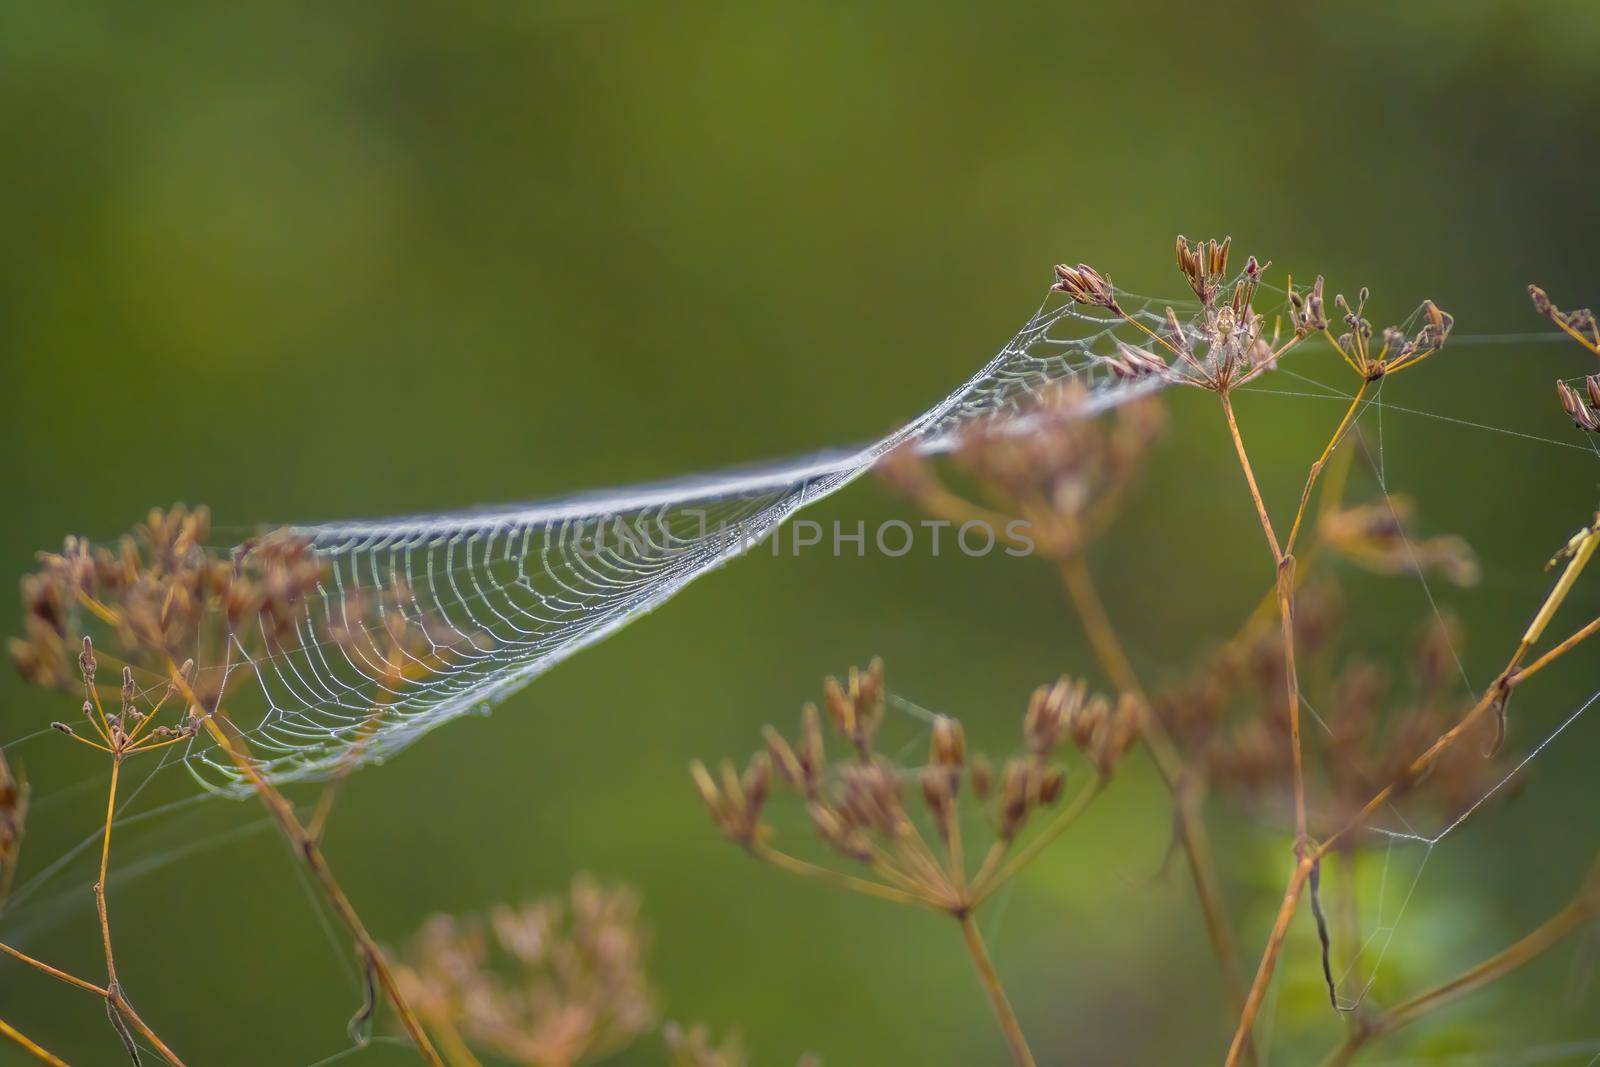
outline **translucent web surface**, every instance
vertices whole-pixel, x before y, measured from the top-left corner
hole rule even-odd
[[[905,445],[932,452],[947,447],[953,434],[970,421],[1016,411],[1050,385],[1077,381],[1087,391],[1086,415],[1161,387],[1159,380],[1119,380],[1106,363],[1120,340],[1137,341],[1139,330],[1105,309],[1086,308],[1052,295],[995,356],[945,399],[899,430],[869,445],[763,467],[519,506],[300,527],[329,565],[328,576],[290,642],[232,669],[252,672],[265,698],[264,715],[247,727],[253,752],[278,781],[323,777],[337,768],[382,759],[452,718],[491,707],[559,662],[662,603],[695,578],[756,546],[796,512],[850,484],[890,450]],[[330,631],[372,637],[397,624],[423,636],[399,672],[371,640],[329,641]],[[236,785],[236,771],[223,755],[198,744],[185,761],[209,785]],[[1130,315],[1155,327],[1168,303],[1126,295],[1119,298]]]

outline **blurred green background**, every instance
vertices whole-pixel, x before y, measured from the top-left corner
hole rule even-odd
[[[1139,292],[1177,293],[1172,234],[1224,235],[1299,278],[1326,272],[1332,289],[1371,285],[1380,326],[1432,296],[1469,336],[1540,330],[1521,288],[1539,279],[1563,305],[1599,301],[1600,9],[1588,3],[674,5],[576,1],[439,5],[9,4],[0,16],[0,452],[5,462],[0,570],[9,584],[67,532],[113,537],[157,503],[208,503],[228,528],[519,500],[862,441],[923,410],[989,356],[1035,306],[1056,260],[1089,261]],[[666,1015],[744,1031],[758,1065],[788,1064],[809,1048],[838,1064],[998,1064],[1004,1054],[955,932],[939,920],[793,883],[719,842],[687,786],[686,761],[749,752],[764,721],[788,724],[825,674],[882,653],[897,692],[966,719],[977,738],[1003,752],[1028,689],[1062,671],[1096,672],[1044,566],[917,554],[903,559],[755,556],[724,569],[498,708],[448,727],[348,787],[328,850],[373,930],[392,944],[429,915],[562,888],[578,869],[635,882],[645,895]],[[207,800],[119,835],[112,892],[122,978],[143,1012],[193,1064],[302,1065],[340,1051],[359,994],[256,804]],[[1226,1039],[1214,971],[1183,872],[1157,879],[1168,832],[1161,791],[1140,762],[984,922],[1041,1064],[1219,1063]],[[1549,383],[1594,369],[1576,346],[1465,342],[1385,387],[1388,403],[1546,440],[1390,410],[1382,428],[1389,486],[1418,496],[1430,529],[1465,532],[1485,560],[1481,586],[1438,594],[1469,621],[1468,673],[1487,683],[1547,582],[1539,568],[1594,507],[1600,464],[1557,411]],[[1234,625],[1271,577],[1214,405],[1198,394],[1173,398],[1174,427],[1138,500],[1094,560],[1142,669],[1169,679]],[[1582,719],[1533,765],[1530,788],[1435,847],[1380,973],[1379,999],[1438,981],[1524,932],[1570,895],[1600,841],[1594,773],[1600,722]],[[1592,956],[1572,947],[1371,1051],[1371,1061],[1586,1064],[1600,1049]],[[46,736],[8,751],[36,790],[23,884],[86,838],[99,815],[98,763]],[[0,922],[0,938],[95,975],[91,855],[78,854]],[[0,1013],[76,1064],[114,1064],[122,1056],[95,1002],[0,962]],[[1239,404],[1270,502],[1284,510],[1341,408],[1328,400],[1246,395]],[[1251,959],[1264,938],[1288,854],[1282,833],[1214,804],[1229,898]],[[1302,917],[1263,1037],[1272,1064],[1312,1064],[1339,1036]],[[1595,686],[1596,656],[1587,652],[1515,704],[1514,745],[1535,744]],[[1413,631],[1428,605],[1416,582],[1360,584],[1352,596],[1379,651]],[[63,709],[6,673],[0,684],[0,742],[34,733]],[[880,518],[905,513],[874,484],[860,483],[813,517]],[[193,793],[181,772],[151,784],[150,806]],[[345,1062],[410,1063],[404,1050],[378,1046]],[[660,1064],[660,1045],[646,1039],[617,1063]],[[1581,621],[1600,601],[1592,581],[1563,618]],[[1390,878],[1410,879],[1423,857],[1400,850]],[[1337,374],[1314,352],[1296,370]]]

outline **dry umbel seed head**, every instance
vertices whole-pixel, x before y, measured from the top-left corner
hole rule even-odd
[[[161,686],[161,696],[145,710],[138,706],[139,694],[131,667],[123,666],[119,695],[120,704],[115,711],[108,711],[96,683],[98,664],[92,639],[85,635],[81,641],[78,663],[83,686],[82,715],[89,728],[89,733],[80,734],[69,724],[57,721],[50,724],[53,729],[83,744],[108,754],[118,761],[135,754],[190,741],[200,732],[204,714],[196,707],[180,700],[183,710],[172,724],[156,725],[156,716],[171,698],[178,693],[180,680],[186,687],[191,686],[195,673],[193,661],[186,661],[176,678]]]
[[[924,763],[905,766],[875,749],[876,729],[861,729],[865,707],[876,724],[886,700],[882,666],[875,662],[867,671],[851,672],[849,683],[828,682],[829,726],[849,751],[845,759],[830,762],[816,706],[804,706],[799,737],[792,742],[770,726],[764,732],[765,743],[741,776],[727,763],[718,777],[697,761],[690,770],[715,826],[757,858],[792,872],[827,879],[864,893],[962,915],[1020,870],[1042,844],[1037,839],[1006,863],[1010,849],[1039,810],[1056,808],[1062,801],[1068,775],[1055,758],[1070,743],[1096,768],[1094,779],[1059,817],[1069,820],[1106,782],[1139,733],[1143,709],[1130,697],[1114,703],[1068,678],[1034,692],[1022,720],[1026,754],[1006,759],[997,773],[989,758],[969,752],[965,731],[956,718],[935,716]],[[846,877],[775,848],[776,830],[767,822],[769,767],[777,782],[801,795],[814,836],[832,858],[864,872]],[[994,841],[977,872],[968,872],[963,838],[964,810],[988,823]]]
[[[89,717],[98,741],[62,723],[57,728],[87,743],[123,753],[193,737],[202,718],[221,708],[228,683],[251,673],[229,669],[242,656],[254,659],[300,649],[308,639],[329,647],[373,680],[368,715],[350,734],[352,765],[407,684],[453,664],[464,644],[480,651],[495,644],[488,635],[461,632],[436,612],[420,612],[405,582],[392,578],[387,588],[351,589],[337,611],[317,610],[327,566],[308,538],[288,530],[271,530],[224,556],[205,547],[211,529],[208,511],[181,507],[156,511],[112,548],[96,547],[79,538],[68,538],[61,553],[41,553],[39,570],[22,581],[24,637],[10,642],[11,657],[27,681],[55,687],[71,685],[74,652],[95,711]],[[203,664],[187,672],[182,688],[187,717],[147,730],[141,723],[151,712],[135,706],[133,676],[124,674],[121,712],[100,714],[92,655],[76,650],[91,628],[107,636],[106,644],[148,679],[152,674],[171,696],[173,663]]]
[[[1101,307],[1120,313],[1121,309],[1116,300],[1115,289],[1110,280],[1088,265],[1079,263],[1076,267],[1059,263],[1055,268],[1057,280],[1052,289],[1066,294],[1074,301],[1088,306]]]
[[[1589,375],[1583,379],[1581,392],[1559,379],[1556,384],[1558,395],[1563,408],[1578,428],[1593,433],[1600,433],[1600,375]]]
[[[1176,237],[1176,260],[1178,268],[1204,306],[1208,308],[1214,303],[1225,279],[1231,238],[1226,238],[1219,244],[1215,239],[1191,245],[1183,235]]]
[[[1363,286],[1353,307],[1343,294],[1335,296],[1335,304],[1342,314],[1345,330],[1336,339],[1332,336],[1320,311],[1322,280],[1319,276],[1314,292],[1317,311],[1312,314],[1312,298],[1291,299],[1297,335],[1318,328],[1327,336],[1350,367],[1366,382],[1373,382],[1415,365],[1443,347],[1453,327],[1454,317],[1427,299],[1410,320],[1417,324],[1409,330],[1399,326],[1389,326],[1382,331],[1380,347],[1374,348],[1372,323],[1365,317],[1365,307],[1371,292]]]
[[[1291,325],[1295,336],[1302,338],[1312,333],[1319,333],[1327,330],[1329,326],[1325,303],[1325,279],[1319,275],[1309,290],[1297,291],[1291,286],[1289,290]]]
[[[743,773],[739,773],[730,761],[722,761],[719,777],[714,777],[700,760],[693,761],[690,770],[696,787],[714,822],[730,840],[749,846],[757,842],[762,832],[761,813],[770,791],[772,760],[766,752],[757,752],[750,759]]]
[[[1073,382],[1050,388],[1011,416],[978,421],[960,432],[952,464],[972,481],[976,494],[962,494],[946,484],[932,460],[904,447],[889,454],[878,468],[892,489],[907,496],[925,512],[959,526],[972,521],[984,522],[998,538],[1015,541],[1018,531],[1027,536],[1031,549],[1056,560],[1076,554],[1110,525],[1144,468],[1149,453],[1165,428],[1164,408],[1153,398],[1134,399],[1107,415],[1095,415],[1087,408],[1088,394],[1082,383]]]
[[[326,569],[305,538],[283,530],[265,535],[224,559],[205,549],[210,529],[209,512],[178,505],[168,511],[152,510],[146,521],[112,547],[95,547],[80,538],[67,538],[61,553],[41,553],[37,572],[23,580],[24,639],[11,642],[12,659],[31,682],[61,686],[69,684],[65,654],[81,637],[80,615],[86,612],[110,627],[126,656],[177,662],[218,652],[232,633],[249,639],[258,629],[269,648],[294,639],[294,627],[304,614],[303,602],[317,589]]]
[[[1462,639],[1459,624],[1448,618],[1428,620],[1409,658],[1409,677],[1397,684],[1386,668],[1360,657],[1337,662],[1339,618],[1322,608],[1323,619],[1309,626],[1299,611],[1295,620],[1296,646],[1306,698],[1314,707],[1338,709],[1324,718],[1328,728],[1303,736],[1312,809],[1329,830],[1350,824],[1371,797],[1394,781],[1402,783],[1395,796],[1411,794],[1432,820],[1453,818],[1486,795],[1505,770],[1482,755],[1495,728],[1487,718],[1474,726],[1468,742],[1445,750],[1424,780],[1406,780],[1407,767],[1442,733],[1461,718],[1474,697],[1461,687],[1455,659]],[[1267,626],[1244,640],[1221,647],[1188,681],[1157,694],[1154,709],[1189,760],[1215,790],[1261,805],[1275,818],[1288,822],[1290,723],[1284,688],[1281,632]],[[1321,586],[1310,586],[1300,594],[1300,606],[1333,599]],[[1358,848],[1370,838],[1352,834],[1343,847]]]
[[[408,947],[396,972],[411,1004],[427,1023],[456,1031],[470,1046],[526,1067],[568,1067],[597,1062],[627,1047],[655,1024],[655,997],[645,974],[650,940],[640,920],[638,895],[626,887],[608,887],[580,875],[564,897],[546,897],[518,907],[499,906],[483,917],[432,916]]]
[[[824,686],[825,704],[834,729],[861,753],[870,752],[874,735],[882,721],[884,710],[883,666],[881,661],[874,659],[864,671],[852,666],[844,683],[833,677],[826,678]]]
[[[1218,299],[1226,287],[1224,277],[1231,238],[1190,247],[1181,237],[1178,243],[1178,267],[1202,301],[1201,313],[1188,324],[1181,323],[1172,307],[1166,308],[1166,335],[1144,331],[1173,357],[1168,373],[1176,381],[1224,395],[1276,365],[1277,359],[1299,336],[1276,350],[1264,335],[1265,320],[1252,306],[1266,267],[1252,255],[1228,291],[1225,303]]]

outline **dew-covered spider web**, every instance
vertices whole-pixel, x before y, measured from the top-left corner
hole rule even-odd
[[[763,543],[788,517],[844,488],[896,447],[939,452],[969,423],[1021,411],[1050,387],[1074,382],[1083,388],[1085,417],[1161,387],[1160,379],[1120,379],[1107,362],[1121,341],[1140,340],[1140,331],[1107,309],[1083,307],[1054,294],[995,355],[955,391],[904,427],[864,447],[842,449],[781,463],[518,506],[299,526],[328,565],[328,576],[286,646],[251,659],[242,640],[230,670],[251,672],[264,698],[264,711],[247,729],[252,751],[275,781],[309,779],[395,753],[429,731],[464,714],[486,711],[551,667],[662,604],[694,579]],[[234,786],[238,773],[223,754],[197,743],[186,762],[207,785]],[[369,639],[399,624],[412,635],[401,670]],[[1120,299],[1127,314],[1158,329],[1167,304],[1129,295]],[[328,638],[356,631],[356,641]]]

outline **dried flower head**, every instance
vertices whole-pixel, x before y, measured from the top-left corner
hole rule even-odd
[[[1461,718],[1472,697],[1461,688],[1455,662],[1462,631],[1453,619],[1429,619],[1410,659],[1410,685],[1401,693],[1386,669],[1359,657],[1336,667],[1331,663],[1341,616],[1331,588],[1312,585],[1301,593],[1295,620],[1296,651],[1310,667],[1301,677],[1313,705],[1337,710],[1324,718],[1326,728],[1304,738],[1315,810],[1333,829],[1349,823],[1373,795],[1394,781],[1403,783],[1398,793],[1415,792],[1436,817],[1451,818],[1484,796],[1504,772],[1482,756],[1486,744],[1457,745],[1442,754],[1424,780],[1407,781],[1408,767],[1446,729]],[[1289,780],[1290,722],[1284,687],[1281,633],[1269,627],[1219,649],[1191,678],[1156,695],[1152,709],[1189,756],[1193,766],[1218,790],[1265,805],[1285,820]],[[1478,740],[1486,743],[1494,725],[1486,720],[1476,727]],[[1326,692],[1318,692],[1306,679],[1331,675]],[[1364,838],[1351,836],[1346,845],[1356,847]]]
[[[1470,545],[1459,536],[1449,535],[1421,538],[1407,534],[1414,522],[1416,509],[1409,497],[1392,493],[1383,500],[1328,510],[1318,521],[1319,537],[1331,550],[1371,571],[1383,574],[1439,573],[1457,586],[1475,585],[1481,575],[1478,560]]]
[[[1537,285],[1529,284],[1528,291],[1536,311],[1551,321],[1562,330],[1596,355],[1600,355],[1600,324],[1593,310],[1586,308],[1577,309],[1569,312],[1563,311],[1552,303],[1544,290]]]
[[[1292,328],[1295,335],[1300,338],[1327,330],[1329,326],[1326,311],[1324,291],[1325,279],[1319,275],[1309,290],[1297,290],[1290,286],[1288,295]]]
[[[646,977],[649,938],[640,922],[638,897],[631,889],[605,886],[579,875],[565,897],[547,897],[516,908],[498,906],[485,918],[437,915],[428,920],[409,947],[396,973],[417,1013],[432,1027],[458,1033],[468,1044],[515,1063],[538,1067],[568,1067],[597,1061],[624,1048],[653,1026],[656,1000]]]
[[[1089,411],[1087,390],[1080,382],[1069,382],[1048,390],[1015,414],[976,422],[962,430],[954,455],[954,465],[971,479],[982,497],[971,501],[945,484],[932,461],[905,447],[889,454],[879,467],[888,484],[917,503],[925,511],[958,526],[969,521],[985,521],[998,537],[1020,528],[1044,556],[1061,559],[1078,553],[1111,523],[1141,473],[1149,453],[1165,426],[1164,408],[1154,398],[1140,398],[1119,406],[1111,415],[1098,416]]]
[[[161,696],[144,710],[139,707],[140,694],[131,667],[123,666],[116,710],[108,711],[97,682],[98,664],[92,639],[85,635],[81,642],[78,663],[83,689],[82,715],[93,736],[77,733],[73,726],[59,721],[51,723],[52,728],[78,742],[106,753],[118,762],[132,755],[190,741],[198,734],[202,720],[201,710],[187,701],[178,701],[182,710],[173,723],[157,725],[157,715],[170,699],[180,691],[180,685],[191,690],[195,672],[192,660],[185,662],[177,677],[160,687]]]
[[[1288,345],[1276,350],[1264,335],[1264,318],[1254,310],[1254,300],[1266,267],[1252,255],[1231,285],[1225,278],[1231,238],[1191,245],[1180,236],[1177,243],[1178,268],[1201,301],[1201,312],[1188,323],[1181,322],[1173,308],[1166,308],[1166,333],[1147,332],[1172,358],[1167,372],[1173,380],[1225,394],[1271,368]],[[1219,300],[1225,292],[1228,300]]]
[[[1583,391],[1574,388],[1563,381],[1558,380],[1556,384],[1558,395],[1563,408],[1578,428],[1593,433],[1600,433],[1600,375],[1588,375],[1582,381]]]
[[[755,856],[786,869],[814,875],[830,873],[773,847],[775,830],[764,820],[771,778],[802,797],[815,836],[833,856],[879,877],[880,881],[850,876],[848,887],[957,914],[966,913],[1020,867],[1001,864],[1037,811],[1057,807],[1063,795],[1067,771],[1056,761],[1065,747],[1075,747],[1096,770],[1091,795],[1107,781],[1138,735],[1143,708],[1130,696],[1114,702],[1067,678],[1033,693],[1022,720],[1026,754],[1006,759],[997,774],[988,758],[970,753],[960,721],[947,716],[934,717],[925,761],[905,766],[877,751],[874,731],[859,728],[864,719],[878,720],[884,702],[883,669],[877,661],[869,670],[852,672],[852,683],[827,682],[830,728],[848,746],[848,758],[832,762],[826,749],[820,711],[810,703],[802,709],[800,734],[792,741],[768,726],[763,749],[752,756],[742,775],[728,762],[716,777],[697,760],[690,769],[701,797],[718,829]],[[989,855],[974,876],[965,871],[961,835],[963,803],[978,810],[989,823],[994,839]],[[943,858],[929,863],[936,850]]]
[[[481,650],[491,642],[483,635],[462,633],[436,612],[420,612],[404,581],[392,577],[387,588],[348,588],[337,612],[316,611],[327,565],[307,537],[286,529],[270,531],[225,554],[209,549],[210,513],[177,505],[169,511],[152,510],[146,521],[112,547],[98,547],[69,536],[61,552],[40,554],[38,571],[22,580],[24,638],[11,641],[10,654],[27,681],[61,688],[71,683],[75,650],[95,627],[126,662],[158,679],[150,691],[181,689],[188,718],[142,733],[140,744],[187,739],[196,733],[200,715],[211,715],[221,706],[227,684],[245,673],[229,669],[239,651],[252,658],[297,650],[310,637],[334,647],[374,682],[367,717],[345,729],[347,765],[353,765],[406,683],[449,665],[465,643]],[[143,714],[124,693],[125,712],[98,718],[98,692],[90,684],[84,693],[96,706],[92,719],[102,746],[116,752],[137,733],[132,724]],[[93,664],[93,654],[78,654],[78,674]],[[191,664],[181,679],[173,674],[177,663]]]
[[[81,538],[68,537],[61,553],[41,553],[39,570],[22,581],[25,638],[12,642],[11,654],[24,676],[35,683],[62,686],[71,682],[66,667],[70,650],[80,638],[79,612],[86,611],[108,626],[130,657],[205,661],[231,633],[248,634],[258,629],[269,646],[291,640],[306,598],[317,589],[325,569],[305,538],[282,530],[250,542],[228,559],[206,549],[210,528],[209,511],[178,506],[168,511],[152,510],[147,519],[113,548],[92,546]]]
[[[1204,306],[1209,308],[1214,302],[1225,280],[1231,237],[1226,238],[1219,244],[1215,239],[1191,245],[1183,235],[1176,237],[1176,260],[1178,268]]]
[[[1373,349],[1373,326],[1365,316],[1365,307],[1371,292],[1363,286],[1353,306],[1341,293],[1335,297],[1335,304],[1342,313],[1346,330],[1335,338],[1329,333],[1325,319],[1320,327],[1345,360],[1364,381],[1372,382],[1415,365],[1443,347],[1453,327],[1453,316],[1426,299],[1413,317],[1413,327],[1390,326],[1382,331],[1380,347]],[[1310,327],[1312,298],[1308,297],[1301,302],[1307,311],[1305,326]],[[1314,291],[1314,299],[1320,310],[1322,280],[1320,276]],[[1302,329],[1297,317],[1296,330]]]
[[[1121,309],[1116,300],[1115,289],[1110,280],[1088,265],[1080,263],[1075,267],[1059,263],[1055,268],[1057,280],[1052,289],[1066,294],[1073,300],[1087,306],[1100,307],[1120,313]]]

